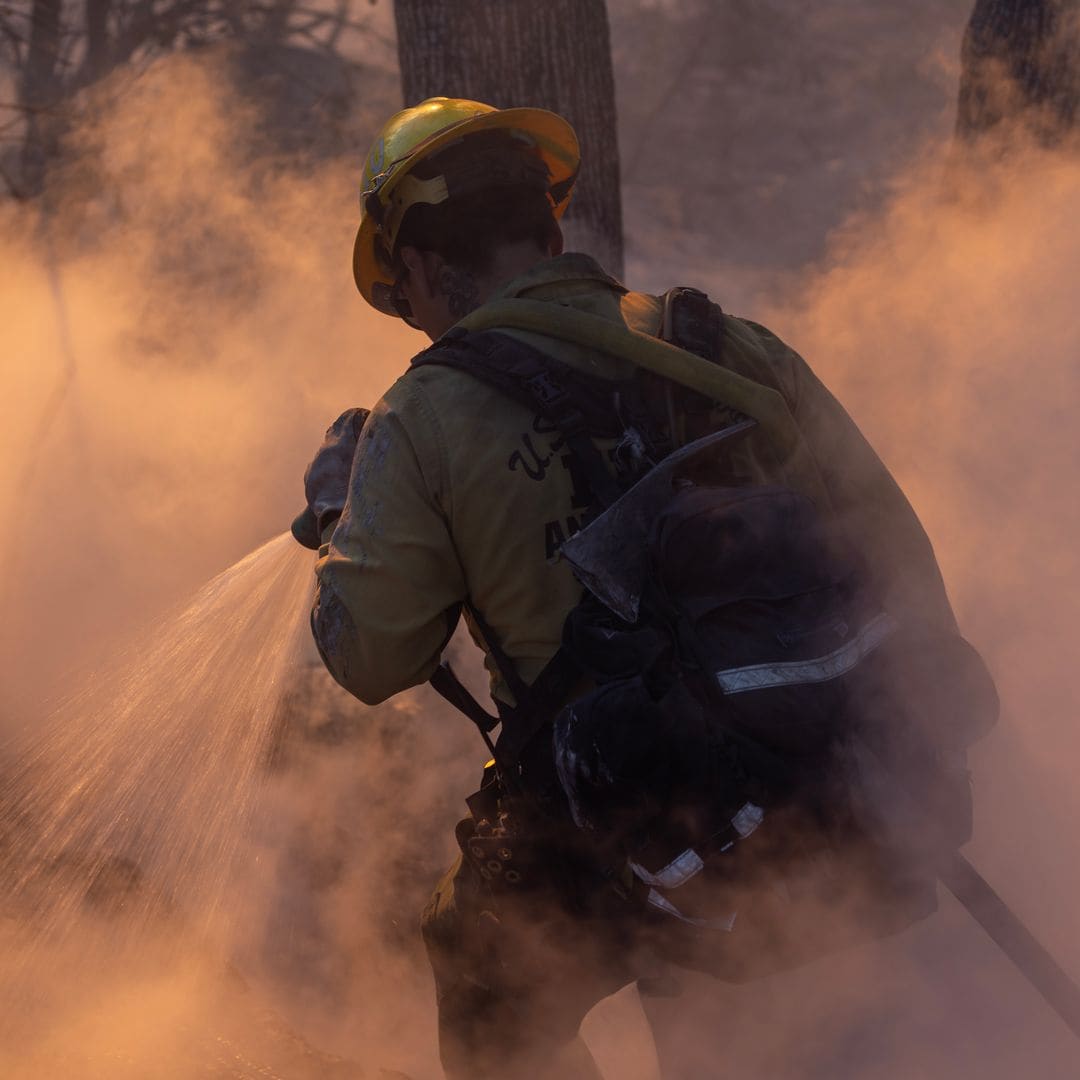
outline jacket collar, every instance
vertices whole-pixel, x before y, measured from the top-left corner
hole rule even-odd
[[[627,291],[623,285],[605,271],[593,257],[583,253],[570,252],[539,262],[524,273],[514,278],[491,296],[489,300],[516,298],[535,291],[561,292],[561,287],[579,287],[583,284],[600,284],[620,294]]]

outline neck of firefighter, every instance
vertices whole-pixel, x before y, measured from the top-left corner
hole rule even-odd
[[[561,253],[563,248],[562,232],[555,232],[546,246],[541,247],[530,241],[522,241],[498,246],[494,251],[487,272],[479,273],[450,264],[437,253],[410,246],[401,247],[400,257],[406,271],[401,288],[411,307],[413,320],[434,342],[463,317],[483,304],[513,279],[526,272],[538,263]]]

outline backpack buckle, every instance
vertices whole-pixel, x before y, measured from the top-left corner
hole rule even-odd
[[[525,380],[525,386],[538,402],[546,406],[553,404],[566,397],[564,389],[552,376],[549,371],[540,371]]]

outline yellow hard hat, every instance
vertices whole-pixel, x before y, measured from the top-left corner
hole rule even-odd
[[[365,161],[361,199],[361,219],[354,246],[353,269],[356,285],[367,302],[386,314],[398,314],[391,300],[394,282],[390,256],[407,209],[416,204],[440,204],[450,197],[446,176],[422,180],[411,173],[416,165],[463,136],[486,131],[505,131],[515,135],[542,160],[548,171],[548,194],[556,219],[564,213],[581,162],[577,134],[566,120],[551,111],[534,108],[499,109],[473,100],[434,97],[394,114],[381,129]]]

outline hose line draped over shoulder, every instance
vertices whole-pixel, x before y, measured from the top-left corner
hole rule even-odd
[[[627,359],[643,369],[687,387],[719,403],[725,404],[756,420],[763,430],[789,485],[814,499],[820,506],[829,507],[829,500],[821,477],[782,393],[669,343],[621,324],[562,305],[522,299],[505,299],[486,304],[465,317],[456,325],[467,330],[512,329],[545,335]]]

